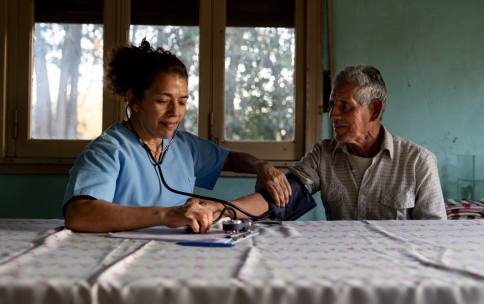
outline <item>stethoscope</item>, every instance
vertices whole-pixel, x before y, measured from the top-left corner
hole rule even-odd
[[[168,185],[164,178],[162,171],[161,166],[168,150],[175,138],[176,134],[178,130],[178,125],[175,130],[173,135],[167,145],[165,147],[162,139],[162,150],[161,155],[158,162],[152,154],[150,149],[147,144],[143,141],[139,135],[133,127],[128,118],[127,122],[140,143],[146,152],[150,160],[155,167],[155,170],[157,170],[160,181],[163,186],[167,189],[172,192],[180,195],[187,196],[204,200],[214,201],[222,204],[224,207],[221,212],[217,219],[214,220],[214,223],[220,220],[223,216],[226,210],[227,211],[231,212],[233,216],[231,218],[237,220],[236,210],[247,216],[252,220],[256,221],[265,220],[267,217],[267,213],[260,216],[255,215],[250,213],[242,208],[228,201],[212,197],[200,195],[192,193],[181,191],[174,189]]]

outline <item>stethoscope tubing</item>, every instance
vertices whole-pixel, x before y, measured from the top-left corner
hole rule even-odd
[[[199,199],[212,201],[220,203],[225,207],[229,207],[238,211],[242,213],[250,218],[255,221],[265,219],[267,218],[267,213],[259,216],[252,214],[236,205],[231,202],[218,198],[200,195],[193,193],[186,192],[175,189],[169,186],[164,178],[161,166],[163,162],[165,156],[167,152],[175,137],[177,131],[176,129],[173,135],[166,147],[167,148],[163,147],[161,156],[158,162],[155,158],[146,143],[143,142],[140,137],[136,134],[140,142],[147,153],[150,159],[155,166],[158,172],[160,180],[164,187],[170,191],[177,194]],[[236,217],[234,211],[234,217]]]

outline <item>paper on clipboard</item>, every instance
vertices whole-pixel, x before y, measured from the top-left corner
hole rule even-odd
[[[116,232],[107,234],[110,237],[120,238],[139,239],[153,240],[172,241],[192,241],[210,238],[225,238],[225,233],[221,230],[214,229],[204,234],[194,234],[186,233],[184,228],[170,228],[163,226],[157,226],[149,228],[136,230],[132,231]]]
[[[242,240],[257,234],[257,232],[244,233],[227,236],[223,230],[215,228],[204,234],[194,234],[186,233],[184,228],[170,228],[163,226],[159,226],[132,231],[108,233],[108,237],[120,238],[137,239],[152,240],[169,241],[181,243],[181,245],[194,246],[221,247],[229,247]],[[226,244],[226,246],[209,246],[214,244]]]

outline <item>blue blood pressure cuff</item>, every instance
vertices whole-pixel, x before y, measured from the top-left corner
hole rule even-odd
[[[286,175],[292,190],[292,195],[290,196],[288,204],[284,207],[278,207],[274,202],[267,190],[263,189],[256,192],[260,193],[269,204],[269,218],[274,219],[288,221],[297,219],[316,206],[316,203],[311,194],[300,180],[294,174],[290,173]]]

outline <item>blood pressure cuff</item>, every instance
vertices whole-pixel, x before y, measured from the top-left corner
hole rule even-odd
[[[290,173],[286,175],[292,190],[292,195],[290,196],[288,204],[284,207],[278,207],[274,202],[270,194],[264,189],[259,190],[256,192],[260,193],[269,204],[269,218],[274,219],[288,221],[297,219],[316,206],[316,203],[311,194],[300,180],[294,174]]]

